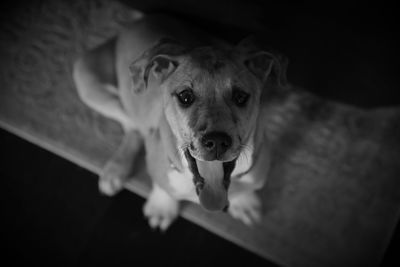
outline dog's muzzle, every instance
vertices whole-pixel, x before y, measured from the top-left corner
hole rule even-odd
[[[228,196],[228,190],[230,182],[230,177],[236,163],[236,159],[228,162],[216,161],[203,161],[196,159],[191,155],[189,150],[185,150],[185,155],[190,169],[193,175],[193,180],[200,203],[205,209],[212,211],[222,210],[226,211],[229,205]]]

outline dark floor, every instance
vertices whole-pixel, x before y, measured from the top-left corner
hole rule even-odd
[[[12,265],[28,264],[57,266],[64,265],[75,265],[96,266],[100,265],[117,266],[141,266],[145,264],[156,265],[193,266],[210,266],[217,265],[217,261],[232,262],[249,266],[275,266],[266,261],[240,248],[181,218],[164,234],[150,230],[140,210],[145,200],[125,190],[113,198],[102,196],[97,192],[97,176],[36,146],[6,132],[1,130],[0,137],[2,166],[0,176],[3,182],[1,198],[2,216],[1,239],[2,262],[8,262]]]
[[[97,191],[97,179],[95,175],[77,166],[15,136],[1,130],[0,137],[2,166],[0,176],[3,182],[1,198],[2,216],[1,239],[2,262],[7,262],[11,265],[34,264],[57,266],[74,266],[78,265],[93,266],[105,265],[112,266],[172,265],[177,266],[215,266],[221,262],[230,262],[246,266],[276,266],[242,249],[181,218],[164,234],[150,230],[140,210],[145,200],[125,190],[113,198],[102,196]],[[400,264],[398,252],[399,232],[397,230],[383,262],[383,266],[394,266],[394,262]]]

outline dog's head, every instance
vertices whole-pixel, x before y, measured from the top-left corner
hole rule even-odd
[[[145,90],[150,79],[157,81],[163,96],[163,101],[165,116],[176,138],[178,149],[186,160],[189,168],[193,174],[193,179],[200,202],[207,210],[221,210],[227,207],[228,203],[227,194],[231,175],[238,157],[244,153],[249,153],[247,157],[251,156],[252,144],[249,143],[254,132],[259,111],[260,100],[266,80],[273,76],[277,83],[283,83],[281,63],[276,56],[271,53],[257,49],[252,43],[247,40],[232,48],[201,47],[189,48],[169,39],[163,39],[130,66],[133,83],[133,91],[140,92]]]

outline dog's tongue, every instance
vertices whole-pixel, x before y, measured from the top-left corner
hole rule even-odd
[[[196,160],[196,162],[200,176],[204,179],[204,184],[203,188],[199,191],[199,200],[203,207],[207,209],[213,211],[218,210],[222,210],[228,205],[227,190],[224,188],[223,183],[224,175],[223,162],[219,161],[204,161]]]

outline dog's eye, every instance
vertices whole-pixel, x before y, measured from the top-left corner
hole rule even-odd
[[[192,90],[190,89],[186,89],[181,92],[177,94],[178,99],[180,103],[183,107],[188,107],[194,102],[195,98],[195,96]]]
[[[245,92],[238,88],[234,88],[232,92],[232,99],[235,104],[240,107],[244,107],[248,100],[249,96],[249,94]]]

